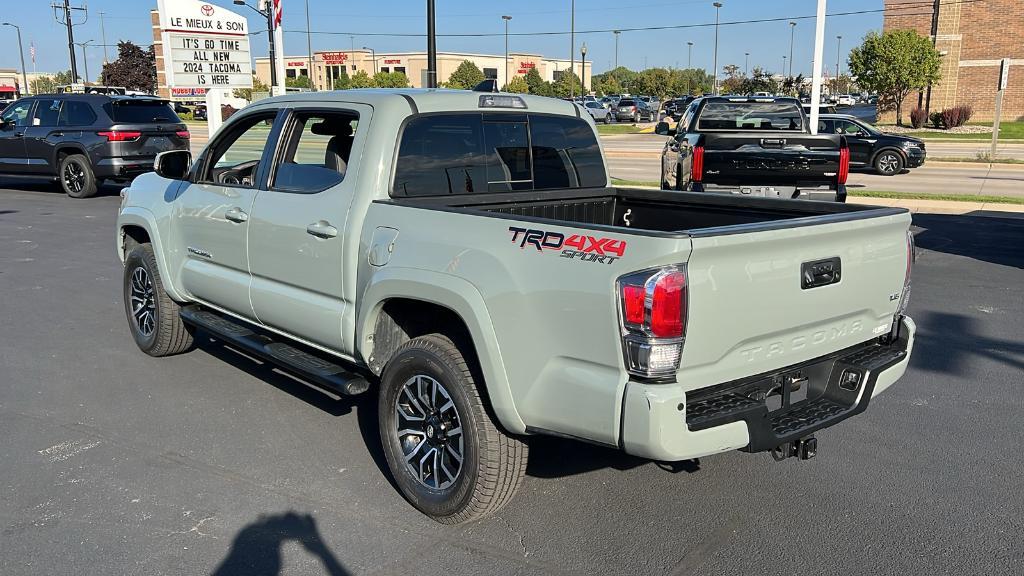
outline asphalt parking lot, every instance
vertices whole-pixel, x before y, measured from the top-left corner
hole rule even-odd
[[[910,310],[919,325],[917,345],[906,378],[874,401],[866,413],[819,434],[819,455],[811,461],[774,463],[767,454],[729,453],[692,463],[662,464],[641,461],[607,449],[556,439],[534,440],[527,480],[513,502],[496,518],[458,527],[439,526],[416,513],[390,484],[378,443],[374,399],[338,400],[203,337],[197,351],[157,360],[138,352],[129,334],[121,302],[121,269],[113,250],[117,189],[106,188],[94,199],[74,201],[44,185],[23,185],[0,181],[0,574],[542,574],[1024,574],[1024,460],[1020,456],[1024,423],[1024,220],[915,214],[918,251]]]

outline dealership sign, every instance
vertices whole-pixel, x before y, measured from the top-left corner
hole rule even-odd
[[[185,89],[201,90],[205,93],[209,88],[252,88],[252,69],[246,18],[227,9],[197,0],[158,0],[164,60],[167,83],[173,96]]]

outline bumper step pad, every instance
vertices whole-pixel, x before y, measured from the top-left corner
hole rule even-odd
[[[301,349],[277,335],[262,331],[243,322],[195,305],[182,307],[181,317],[187,323],[209,332],[218,338],[247,352],[271,362],[305,379],[319,387],[343,396],[353,396],[366,391],[370,384],[364,377],[312,352]]]
[[[691,392],[687,394],[686,421],[688,429],[696,431],[739,421],[747,423],[751,443],[744,449],[753,452],[768,450],[808,435],[815,431],[837,423],[866,409],[879,373],[902,361],[906,355],[906,342],[901,340],[891,343],[872,341],[772,373],[764,374]],[[783,396],[783,406],[769,412],[767,398],[775,395]],[[790,393],[807,386],[807,395],[805,399],[789,403]]]

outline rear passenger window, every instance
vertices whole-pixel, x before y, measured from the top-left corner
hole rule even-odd
[[[594,132],[586,122],[577,118],[515,113],[490,113],[486,114],[441,114],[414,118],[406,125],[398,154],[392,195],[402,197],[435,196],[455,194],[491,193],[559,188],[602,187],[606,185],[604,165]]]
[[[39,100],[35,109],[33,117],[32,125],[37,126],[57,126],[59,116],[61,109],[61,100]]]
[[[276,168],[272,188],[281,191],[308,193],[320,192],[343,181],[349,165],[358,115],[354,113],[303,113],[297,114],[286,142],[282,159]]]
[[[62,108],[60,116],[59,125],[64,126],[88,126],[94,124],[96,120],[96,116],[89,103],[80,101],[65,101]]]

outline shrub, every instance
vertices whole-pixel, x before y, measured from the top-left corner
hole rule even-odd
[[[913,128],[921,128],[925,123],[927,119],[927,113],[921,107],[916,107],[911,110],[910,114],[910,118]]]
[[[943,114],[940,112],[934,112],[930,114],[929,118],[934,128],[938,129],[942,129],[944,127],[943,122]]]
[[[972,115],[973,111],[970,105],[959,105],[944,109],[941,113],[943,122],[946,128],[952,128],[962,126],[967,123]]]

